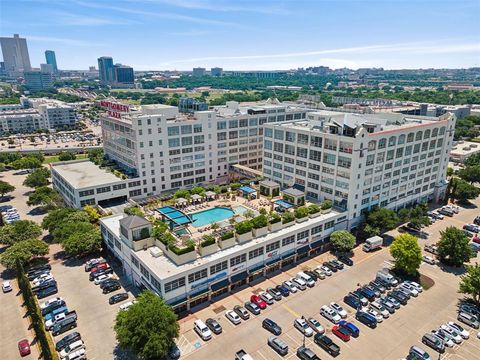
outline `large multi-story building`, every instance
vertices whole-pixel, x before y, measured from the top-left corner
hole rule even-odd
[[[192,75],[196,77],[200,77],[206,75],[206,69],[201,67],[196,67],[198,68],[193,68]]]
[[[356,225],[364,212],[375,206],[398,208],[409,204],[442,198],[446,189],[446,173],[450,150],[452,146],[455,123],[455,115],[447,114],[437,118],[388,113],[380,114],[356,114],[328,111],[308,112],[306,120],[265,125],[264,136],[263,172],[265,176],[287,187],[293,186],[302,191],[311,199],[318,200],[331,199],[336,208],[347,213],[350,228]]]
[[[46,50],[45,53],[46,64],[52,65],[53,69],[54,72],[58,72],[58,68],[57,65],[55,52],[52,50]]]
[[[105,155],[111,160],[115,160],[130,175],[141,177],[143,185],[142,194],[146,196],[184,187],[189,187],[199,184],[219,181],[228,175],[229,165],[237,164],[261,171],[262,159],[263,127],[265,123],[304,119],[307,113],[304,109],[271,101],[260,104],[248,105],[240,105],[236,102],[230,102],[225,106],[220,106],[208,111],[198,111],[191,114],[179,114],[177,107],[162,105],[146,105],[138,107],[129,107],[106,101],[101,103],[110,110],[101,120]]]
[[[38,91],[50,89],[54,87],[54,80],[52,72],[46,71],[25,71],[24,73],[25,85],[29,90],[34,91]]]
[[[0,112],[0,135],[22,133],[32,133],[36,130],[41,129],[46,129],[47,127],[44,120],[40,114],[36,110],[30,109],[20,109],[16,110],[6,110]]]
[[[25,38],[20,38],[18,34],[14,34],[14,37],[0,37],[0,43],[2,51],[5,69],[7,75],[14,76],[19,76],[25,71],[30,71],[31,67],[28,50],[27,43]]]
[[[115,64],[114,67],[114,81],[112,85],[119,88],[132,88],[135,86],[134,81],[134,71],[132,67],[124,65],[119,64]]]
[[[211,76],[217,77],[221,77],[223,74],[223,68],[217,67],[213,67],[215,68],[211,68],[210,72]]]
[[[99,75],[100,81],[103,84],[108,84],[113,82],[114,80],[114,68],[113,59],[110,57],[99,57],[98,60]]]

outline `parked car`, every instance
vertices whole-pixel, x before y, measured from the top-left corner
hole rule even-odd
[[[358,337],[360,333],[360,330],[352,323],[345,320],[343,320],[339,322],[339,325],[347,329],[352,337]]]
[[[378,302],[391,314],[395,313],[396,309],[395,305],[385,297],[383,297],[378,300]]]
[[[262,327],[277,336],[281,334],[282,332],[282,330],[280,326],[272,320],[268,318],[265,318],[262,323]]]
[[[40,299],[44,298],[57,293],[58,291],[58,289],[56,285],[54,285],[41,290],[38,292],[37,293],[37,298]]]
[[[330,261],[330,264],[337,268],[337,270],[341,270],[344,269],[344,264],[338,260],[336,259],[334,259]]]
[[[356,315],[355,316],[356,319],[372,329],[377,327],[377,319],[372,315],[366,312],[362,311],[357,311]]]
[[[383,316],[374,309],[371,307],[370,307],[365,310],[365,311],[369,314],[373,316],[377,321],[377,323],[379,323],[383,322]]]
[[[395,285],[391,284],[390,282],[378,277],[374,280],[374,281],[385,287],[386,290],[388,290],[392,289]]]
[[[85,349],[85,345],[83,341],[84,340],[78,340],[68,345],[62,350],[61,350],[59,354],[61,359],[65,359],[71,354],[82,349]]]
[[[261,309],[266,309],[267,305],[266,302],[257,295],[252,295],[250,299],[251,302],[256,305]]]
[[[199,319],[194,321],[194,329],[197,334],[205,341],[210,340],[212,336],[212,334],[210,330],[207,326],[202,320]]]
[[[307,285],[302,279],[296,278],[292,278],[291,280],[294,285],[299,289],[303,291],[306,289]]]
[[[406,305],[408,301],[408,300],[407,296],[403,293],[399,291],[391,291],[388,295],[396,300],[403,305]]]
[[[263,291],[258,294],[261,299],[269,305],[272,305],[274,302],[274,298],[270,294],[265,291]]]
[[[301,271],[297,273],[297,280],[301,280],[302,281],[309,287],[313,287],[315,284],[315,280],[305,273]]]
[[[442,324],[439,330],[446,333],[451,339],[455,344],[460,344],[463,340],[462,336],[454,329],[445,324]]]
[[[63,300],[59,300],[57,301],[51,302],[50,305],[42,309],[41,310],[42,315],[44,316],[56,310],[65,306],[66,304]]]
[[[285,281],[281,284],[285,287],[292,293],[296,293],[298,290],[298,288],[290,281]]]
[[[377,290],[382,294],[386,292],[386,287],[379,282],[374,280],[369,283],[371,287],[372,287]]]
[[[222,333],[223,330],[221,326],[216,319],[208,318],[205,322],[206,326],[215,334],[217,335],[221,333]]]
[[[413,281],[407,280],[403,282],[406,283],[414,287],[418,292],[418,293],[422,293],[423,291],[423,289],[421,285]]]
[[[241,323],[241,319],[239,315],[235,312],[232,310],[227,310],[225,313],[225,317],[229,320],[235,325],[237,325]]]
[[[106,286],[102,289],[103,294],[106,294],[115,291],[119,289],[121,289],[121,285],[117,282],[113,283],[112,283]]]
[[[307,322],[312,329],[316,332],[322,334],[326,331],[325,330],[323,326],[321,325],[319,321],[312,317],[307,318]]]
[[[304,273],[314,280],[316,282],[319,278],[319,276],[314,271],[306,270],[305,269]],[[323,275],[323,280],[325,277],[325,275]]]
[[[341,318],[345,319],[348,315],[347,311],[343,309],[343,307],[338,304],[334,302],[332,302],[328,305],[339,314]]]
[[[70,344],[81,339],[81,337],[80,333],[76,332],[74,332],[65,336],[60,340],[56,343],[55,347],[56,351],[60,351]]]
[[[55,280],[51,279],[44,282],[37,286],[31,288],[34,293],[38,293],[38,292],[50,287],[57,286],[57,282]]]
[[[106,287],[111,286],[113,284],[120,284],[120,283],[118,279],[110,278],[111,279],[107,279],[99,284],[99,286],[102,290]]]
[[[426,352],[422,349],[416,346],[412,346],[409,351],[409,355],[412,355],[412,360],[432,360],[432,357]]]
[[[340,315],[334,310],[328,306],[327,305],[323,305],[320,310],[320,315],[324,316],[327,319],[335,324],[337,324],[341,319]]]
[[[317,334],[314,337],[314,342],[325,351],[334,357],[338,356],[340,353],[340,347],[336,344],[334,343],[332,339],[325,335]]]
[[[268,288],[267,289],[267,293],[271,295],[275,300],[276,301],[280,301],[282,299],[282,295],[281,292],[274,288],[270,287]]]
[[[352,259],[346,256],[341,256],[337,259],[346,265],[350,266],[354,266],[352,265],[354,264]]]
[[[125,300],[128,299],[129,296],[128,293],[121,293],[113,295],[109,299],[109,303],[110,305],[115,304],[117,303]]]
[[[6,293],[12,291],[12,289],[11,282],[9,281],[4,281],[2,284],[2,289],[3,293]]]
[[[106,263],[106,261],[102,258],[96,258],[89,260],[86,262],[84,268],[86,273],[87,272],[88,272],[97,265],[101,263]]]
[[[463,230],[464,229],[473,233],[477,233],[480,232],[480,226],[475,224],[467,224],[463,226]]]
[[[450,320],[447,324],[449,327],[455,330],[461,335],[463,339],[469,339],[469,337],[470,333],[459,324],[451,321]]]
[[[326,261],[322,263],[322,267],[323,266],[327,268],[331,271],[333,272],[337,272],[338,270],[336,266],[328,261]]]
[[[48,300],[47,300],[40,304],[40,309],[42,310],[51,306],[51,305],[63,302],[64,304],[63,298],[59,297],[54,297],[56,298],[52,298]]]
[[[477,318],[473,315],[462,311],[458,313],[457,320],[475,329],[479,329],[479,322]]]
[[[314,332],[312,328],[309,325],[306,320],[302,317],[303,318],[296,318],[294,321],[294,327],[298,330],[303,334],[308,337],[312,336]]]
[[[69,317],[54,325],[52,329],[52,336],[56,336],[67,331],[76,327],[77,325],[76,318],[72,317]]]
[[[19,352],[21,357],[29,355],[31,352],[29,342],[27,339],[23,339],[18,342],[18,346]]]
[[[302,360],[320,360],[320,358],[310,349],[302,345],[297,350],[297,357]]]
[[[253,314],[255,315],[259,315],[261,311],[260,307],[258,306],[252,302],[248,301],[249,302],[245,302],[244,307]]]
[[[103,282],[107,280],[112,278],[113,276],[113,274],[103,274],[99,276],[94,280],[95,285],[98,285]]]
[[[408,283],[404,282],[400,284],[399,289],[400,290],[404,289],[405,290],[410,294],[412,295],[410,296],[417,297],[419,293],[419,292],[415,287]]]
[[[340,325],[334,325],[332,328],[332,333],[338,337],[345,342],[348,342],[350,339],[350,333],[347,328],[344,327]]]
[[[321,268],[322,267],[318,267],[316,268],[312,271],[316,274],[317,278],[324,280],[326,278],[326,274],[325,273]]]
[[[476,316],[478,320],[480,317],[480,307],[477,307],[477,306],[470,303],[463,303],[461,304],[460,305],[460,311],[466,312],[475,316]]]
[[[274,336],[270,336],[267,341],[268,345],[272,347],[276,352],[282,356],[285,356],[288,352],[288,345],[278,337]]]
[[[120,311],[124,311],[126,310],[133,305],[136,301],[134,300],[132,301],[130,301],[123,304],[119,306]]]
[[[360,309],[362,306],[361,302],[358,299],[358,298],[350,294],[349,294],[344,297],[343,301],[348,305],[355,309]]]
[[[277,285],[275,289],[280,292],[283,297],[288,297],[290,295],[290,291],[289,290],[286,286],[282,285]]]
[[[109,267],[104,269],[99,269],[98,271],[92,272],[89,275],[89,280],[92,281],[93,281],[98,277],[105,274],[109,274],[113,273],[113,269]]]
[[[375,297],[375,292],[370,289],[366,287],[362,287],[358,289],[357,290],[358,294],[363,296],[364,297],[370,302],[375,300],[376,296]],[[364,305],[366,305],[365,303]]]
[[[436,351],[440,353],[444,353],[445,351],[445,346],[442,340],[438,338],[438,337],[431,333],[426,333],[422,338],[422,343],[430,347]]]
[[[480,216],[476,216],[474,220],[473,219],[473,223],[480,226]]]
[[[332,275],[332,271],[329,267],[325,266],[321,266],[320,269],[324,272],[326,276],[330,276]]]
[[[375,301],[370,304],[370,307],[380,314],[383,318],[389,318],[390,312],[381,304],[377,301]]]
[[[247,310],[243,307],[239,305],[235,305],[237,306],[234,306],[233,310],[240,318],[244,320],[248,320],[250,317],[250,316]]]
[[[369,302],[368,302],[367,298],[363,295],[363,293],[358,290],[354,290],[356,291],[351,292],[352,295],[357,297],[360,302],[361,302],[362,306],[367,306]]]

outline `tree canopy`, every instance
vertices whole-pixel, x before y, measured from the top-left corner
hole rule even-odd
[[[61,152],[58,156],[59,161],[65,161],[74,160],[76,159],[76,155],[74,153],[70,152]]]
[[[94,225],[87,223],[80,223],[87,225],[82,225],[83,230],[74,232],[67,237],[62,241],[62,246],[65,251],[68,255],[75,256],[86,254],[100,250],[102,241],[100,231],[98,227]]]
[[[41,168],[36,169],[31,173],[27,176],[23,183],[24,185],[29,187],[36,188],[44,186],[47,186],[49,183],[50,171],[43,167],[39,167]]]
[[[61,204],[62,199],[61,198],[57,191],[49,187],[45,186],[42,186],[35,189],[29,196],[27,203],[30,206],[37,206],[39,205],[47,209],[53,208]]]
[[[390,252],[392,256],[395,260],[395,268],[409,275],[415,275],[422,261],[422,253],[417,238],[409,234],[403,234],[396,237],[390,247]]]
[[[42,228],[49,231],[51,233],[53,233],[54,229],[64,221],[69,219],[73,219],[73,214],[81,212],[81,210],[70,208],[60,208],[49,211],[48,213],[44,218],[42,222]],[[68,218],[71,214],[72,218]]]
[[[38,238],[42,233],[41,227],[32,221],[28,220],[20,220],[10,224],[0,227],[0,244],[11,245],[18,242],[29,239]]]
[[[397,214],[393,210],[385,208],[375,208],[367,215],[366,224],[369,225],[365,227],[364,231],[370,236],[378,235],[386,231],[394,229],[398,225],[399,221]]]
[[[464,262],[468,262],[473,255],[473,252],[470,246],[468,237],[462,230],[452,226],[448,226],[445,230],[440,232],[440,239],[438,243],[438,257],[440,261],[456,266],[461,266]]]
[[[22,169],[33,169],[41,167],[42,163],[42,161],[36,157],[32,156],[27,156],[14,161],[10,164],[10,166],[17,170]]]
[[[451,187],[451,197],[457,200],[461,203],[464,203],[474,199],[480,195],[480,188],[474,186],[462,179],[454,178]]]
[[[15,189],[15,187],[7,182],[3,181],[0,180],[0,198],[2,198],[6,195],[5,194],[13,192]]]
[[[174,340],[179,334],[179,326],[177,322],[177,317],[171,308],[163,299],[152,292],[148,290],[141,293],[136,302],[125,311],[118,312],[114,327],[117,339],[121,346],[129,349],[139,358],[148,360],[161,359],[166,357],[170,348],[174,345]]]
[[[472,166],[467,166],[463,169],[459,170],[458,175],[460,178],[470,183],[471,184],[478,182],[480,182],[480,165],[474,165]]]
[[[12,269],[16,267],[16,261],[19,260],[22,265],[24,265],[31,261],[33,258],[41,256],[48,254],[48,245],[44,241],[37,239],[27,239],[15,243],[4,251],[0,256],[0,263],[7,268]]]
[[[467,270],[466,274],[461,276],[461,280],[459,286],[459,292],[465,294],[471,295],[474,301],[480,306],[480,264],[476,263],[476,264],[471,266],[469,265],[466,266]]]
[[[332,246],[336,249],[341,252],[347,252],[351,251],[354,247],[356,243],[356,239],[354,235],[353,235],[349,232],[345,230],[339,230],[335,231],[331,234],[330,239]]]

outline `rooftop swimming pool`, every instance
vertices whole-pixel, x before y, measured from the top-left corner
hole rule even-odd
[[[243,214],[247,209],[242,206],[238,206],[233,209],[221,207],[217,207],[213,208],[190,214],[189,216],[191,217],[193,221],[192,225],[195,227],[200,227],[217,222],[228,219],[232,217],[236,214]]]

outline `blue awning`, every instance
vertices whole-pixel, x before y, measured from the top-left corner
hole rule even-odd
[[[305,246],[300,248],[299,248],[296,250],[297,254],[300,254],[308,252],[310,250],[310,246],[308,245]]]
[[[222,288],[227,287],[230,283],[231,282],[227,279],[225,279],[223,280],[218,282],[211,285],[211,289],[212,291],[216,291]]]
[[[264,264],[263,263],[256,265],[251,267],[251,268],[248,269],[249,273],[251,274],[251,273],[261,269],[264,267]]]
[[[318,248],[318,247],[322,246],[324,242],[323,240],[321,240],[311,243],[311,245],[310,245],[312,249]]]
[[[182,305],[188,301],[187,297],[181,297],[179,298],[174,300],[170,302],[169,301],[169,305],[171,305],[173,307],[177,306]]]
[[[284,259],[288,257],[294,256],[295,254],[295,250],[292,249],[292,250],[287,253],[286,253],[282,255],[282,259]]]
[[[156,211],[158,212],[169,220],[177,225],[183,225],[191,223],[192,221],[191,217],[182,211],[170,206],[163,206],[165,207],[157,208]]]
[[[274,202],[274,203],[286,209],[290,209],[290,208],[294,207],[294,205],[284,200],[277,200],[275,201]]]
[[[232,276],[231,279],[231,283],[233,283],[246,279],[248,277],[248,273],[249,272],[245,271],[238,274]]]
[[[189,294],[189,299],[193,298],[208,292],[209,290],[208,286],[205,288],[200,290]]]
[[[242,186],[238,189],[241,191],[248,194],[255,193],[258,191],[253,188],[249,186],[243,185],[245,186]]]

